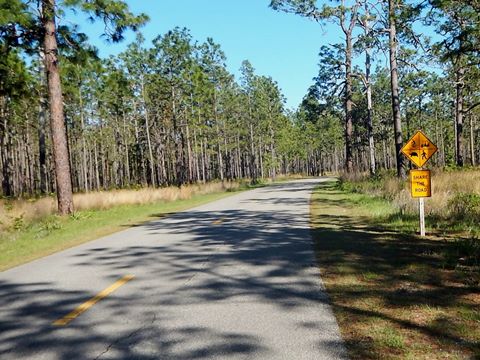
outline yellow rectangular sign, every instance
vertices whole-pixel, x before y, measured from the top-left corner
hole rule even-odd
[[[431,197],[431,175],[430,170],[410,170],[411,190],[411,194],[413,198]]]

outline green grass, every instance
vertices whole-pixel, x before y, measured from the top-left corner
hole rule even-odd
[[[203,195],[198,195],[186,200],[130,206],[120,206],[105,210],[81,211],[69,217],[50,216],[42,221],[26,226],[19,224],[17,229],[0,235],[0,271],[80,244],[127,228],[131,226],[206,203],[226,197],[233,194],[233,192],[222,192]],[[242,190],[252,187],[248,186]]]
[[[444,231],[424,238],[416,235],[418,220],[413,216],[399,214],[395,206],[386,200],[355,192],[332,181],[323,184],[313,193],[311,204],[312,234],[315,241],[315,249],[324,282],[352,359],[480,359],[480,273],[478,261],[478,240],[459,237],[458,233]]]

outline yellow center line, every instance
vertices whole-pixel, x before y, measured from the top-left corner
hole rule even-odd
[[[88,309],[123,285],[134,278],[134,275],[126,275],[102,291],[92,298],[80,305],[71,312],[63,317],[53,322],[52,325],[58,326],[62,326],[66,325]]]

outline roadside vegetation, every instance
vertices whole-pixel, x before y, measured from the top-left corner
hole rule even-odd
[[[161,188],[146,188],[113,190],[107,191],[96,191],[85,193],[78,193],[74,195],[74,203],[75,207],[78,211],[105,210],[120,206],[144,205],[158,203],[163,203],[178,200],[186,200],[196,196],[227,191],[232,191],[244,186],[244,182],[211,182],[213,183],[189,185],[178,187],[173,186]],[[47,197],[24,199],[0,199],[0,230],[6,231],[11,230],[17,230],[55,214],[57,209],[55,196],[47,196]]]
[[[458,232],[477,237],[480,233],[480,169],[476,168],[450,169],[444,170],[436,169],[432,170],[432,197],[425,200],[426,226],[432,232],[450,233]],[[391,224],[395,226],[397,230],[403,230],[411,232],[418,228],[418,199],[411,198],[409,181],[396,178],[392,173],[383,171],[374,177],[366,175],[354,174],[342,175],[341,184],[342,189],[355,193],[366,194],[386,200],[392,205],[393,213],[388,219]]]
[[[322,184],[314,193],[311,206],[313,235],[321,273],[351,359],[475,359],[480,357],[480,248],[478,216],[478,184],[471,179],[480,175],[479,171],[465,171],[459,172],[444,172],[433,175],[434,195],[428,202],[427,237],[422,238],[416,235],[418,224],[415,201],[408,199],[407,182],[395,180],[386,174],[369,181],[365,178],[334,180]]]
[[[249,180],[186,185],[179,187],[127,189],[74,194],[74,204],[77,211],[69,216],[59,216],[56,210],[56,200],[54,196],[40,198],[8,200],[0,199],[0,271],[107,235],[147,221],[223,198],[237,192],[264,186],[273,182],[280,182],[300,178],[301,175],[258,180],[254,186]]]
[[[205,184],[162,188],[157,189],[149,188],[134,190],[121,190],[75,194],[74,200],[77,211],[70,216],[64,217],[56,215],[56,199],[52,197],[28,200],[0,201],[0,271],[29,261],[127,228],[143,222],[222,198],[235,192],[252,188],[245,182],[217,182]]]

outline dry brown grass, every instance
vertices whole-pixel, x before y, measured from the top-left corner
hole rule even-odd
[[[194,196],[238,189],[240,186],[240,182],[213,182],[205,184],[200,184],[188,185],[180,187],[146,188],[135,190],[116,190],[74,194],[74,206],[77,211],[89,210],[108,209],[116,206],[145,204],[159,202],[171,202],[171,201],[188,199]],[[56,213],[56,200],[53,196],[44,198],[31,200],[0,200],[0,231],[21,226],[44,218]]]
[[[467,169],[463,170],[448,171],[432,170],[432,197],[426,200],[425,204],[427,216],[428,215],[445,219],[451,215],[451,203],[454,198],[460,194],[472,194],[480,196],[480,169]],[[352,175],[342,175],[342,179],[356,192],[379,196],[388,200],[403,214],[415,214],[418,210],[418,200],[412,198],[410,194],[410,185],[408,180],[400,180],[392,175],[386,175],[374,180],[369,179],[367,174],[356,174]]]

